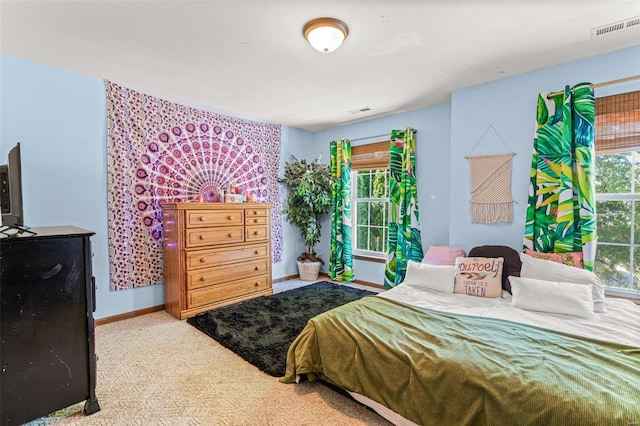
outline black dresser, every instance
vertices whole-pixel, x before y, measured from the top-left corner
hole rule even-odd
[[[95,291],[92,273],[90,237],[95,233],[71,226],[31,228],[35,235],[26,232],[9,236],[0,233],[0,313],[1,319],[0,366],[0,425],[18,425],[85,400],[84,413],[91,414],[100,410],[95,393],[96,377],[95,337],[94,330]]]

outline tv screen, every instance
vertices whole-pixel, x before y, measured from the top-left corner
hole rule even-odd
[[[18,143],[8,154],[8,163],[0,166],[0,201],[2,217],[2,226],[24,226],[23,219],[21,172],[21,167],[20,144]]]

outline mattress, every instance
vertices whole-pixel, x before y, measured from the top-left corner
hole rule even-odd
[[[607,312],[596,314],[592,319],[584,319],[566,315],[522,310],[511,306],[511,295],[504,290],[501,298],[482,298],[460,294],[447,294],[405,285],[400,285],[377,296],[405,304],[454,313],[507,320],[609,342],[640,347],[640,306],[628,300],[620,299],[607,299]],[[418,426],[413,422],[405,418],[387,407],[363,395],[353,392],[348,392],[355,400],[369,407],[394,424],[400,426]]]
[[[590,320],[567,315],[522,310],[511,306],[511,296],[508,292],[504,292],[502,298],[483,298],[459,294],[449,294],[436,292],[406,285],[400,285],[376,296],[389,299],[400,303],[447,312],[483,317],[489,317],[521,323],[605,341],[633,346],[640,347],[640,306],[628,300],[622,299],[607,299],[607,312],[595,314]]]

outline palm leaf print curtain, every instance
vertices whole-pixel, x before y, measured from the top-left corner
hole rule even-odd
[[[351,145],[348,139],[330,141],[331,171],[333,179],[332,188],[332,213],[331,236],[330,265],[329,264],[330,278],[337,281],[351,282],[354,278],[351,235]]]
[[[394,287],[401,283],[405,277],[408,260],[421,261],[423,257],[423,251],[420,231],[415,160],[415,144],[414,129],[408,127],[405,131],[393,130],[391,134],[390,151],[390,182],[389,191],[390,215],[387,257],[384,283],[386,287]]]
[[[566,87],[563,94],[549,97],[545,94],[539,94],[537,110],[537,125],[534,143],[525,229],[524,247],[541,252],[583,252],[584,269],[593,270],[596,246],[596,235],[594,147],[594,113],[595,107],[593,91],[588,83],[581,83],[572,88]]]

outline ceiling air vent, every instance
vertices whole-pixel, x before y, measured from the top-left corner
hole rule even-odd
[[[628,30],[633,28],[638,29],[640,28],[640,16],[620,21],[595,28],[591,29],[591,37],[596,37],[621,31]]]
[[[367,112],[371,110],[371,109],[372,108],[364,106],[366,107],[362,107],[355,109],[347,111],[349,113],[353,114],[357,114]]]

